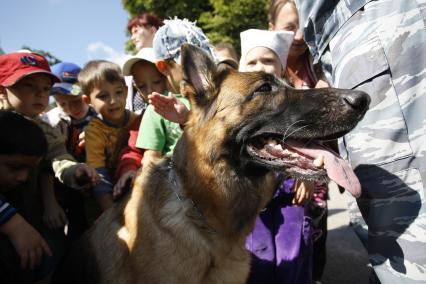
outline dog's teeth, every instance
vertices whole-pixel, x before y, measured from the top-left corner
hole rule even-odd
[[[321,154],[319,154],[317,158],[313,161],[313,164],[314,166],[319,168],[324,166],[324,156]]]
[[[275,150],[283,151],[281,144],[276,144],[274,147]]]
[[[273,146],[277,145],[277,143],[274,139],[270,138],[267,140],[267,144]]]
[[[292,153],[290,156],[293,158],[295,158],[299,157],[299,154],[297,153]]]

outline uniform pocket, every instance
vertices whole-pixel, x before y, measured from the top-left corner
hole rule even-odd
[[[411,156],[413,152],[409,143],[405,120],[391,76],[392,72],[387,61],[385,52],[377,35],[373,33],[355,45],[335,42],[332,52],[335,86],[341,88],[362,90],[369,94],[371,98],[370,108],[366,115],[354,130],[343,138],[348,156],[354,167],[360,164],[372,164],[379,165],[384,164]],[[347,38],[342,36],[342,40]]]

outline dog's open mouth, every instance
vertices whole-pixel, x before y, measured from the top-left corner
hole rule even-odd
[[[316,157],[312,157],[304,153],[301,147],[295,145],[301,144],[301,142],[291,141],[291,140],[284,142],[279,139],[270,137],[262,137],[264,136],[253,139],[248,145],[247,149],[250,155],[254,156],[260,159],[274,167],[279,168],[283,168],[288,173],[295,176],[306,179],[317,179],[321,177],[325,177],[327,174],[324,168],[324,156],[321,154]]]
[[[359,197],[361,188],[358,179],[349,164],[330,149],[318,143],[287,139],[283,141],[278,136],[268,135],[263,135],[250,139],[246,146],[247,152],[255,162],[277,171],[283,171],[292,176],[297,177],[302,179],[313,180],[323,179],[327,176],[346,189],[355,197]]]

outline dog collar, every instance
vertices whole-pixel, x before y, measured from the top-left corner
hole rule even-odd
[[[180,189],[180,184],[178,178],[174,169],[174,166],[172,160],[169,160],[168,167],[167,165],[168,170],[168,174],[169,180],[172,184],[172,189],[176,197],[180,202],[184,203],[185,201],[189,201],[194,209],[193,211],[194,211],[197,217],[204,225],[204,230],[210,233],[217,233],[217,230],[212,227],[208,222],[205,216],[202,211],[192,199],[187,197],[183,195],[182,191]]]

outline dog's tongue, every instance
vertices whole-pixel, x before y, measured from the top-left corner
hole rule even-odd
[[[354,197],[358,198],[361,194],[361,187],[358,179],[349,164],[345,160],[341,158],[335,153],[331,150],[319,144],[315,143],[310,144],[309,148],[307,148],[301,143],[295,142],[291,142],[290,146],[302,153],[315,159],[317,157],[321,154],[324,156],[324,166],[330,179],[334,181],[339,185],[343,187],[351,193]]]

